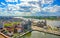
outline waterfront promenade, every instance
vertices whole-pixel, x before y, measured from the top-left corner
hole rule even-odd
[[[51,30],[45,29],[40,27],[34,26],[30,27],[32,28],[32,30],[43,32],[56,35],[60,36],[60,32]]]

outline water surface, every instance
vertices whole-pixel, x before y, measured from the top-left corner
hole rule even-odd
[[[35,31],[31,31],[33,32],[29,33],[26,35],[20,38],[60,38],[60,36],[58,36],[54,35],[41,32]]]

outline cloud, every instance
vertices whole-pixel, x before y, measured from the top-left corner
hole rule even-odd
[[[0,12],[0,16],[12,16],[14,14],[10,14],[6,12],[8,11],[2,11],[4,12]]]
[[[4,0],[7,2],[18,2],[18,0]]]
[[[55,13],[60,12],[60,6],[56,5],[53,6],[49,7],[51,6],[47,7],[44,7],[42,10],[45,12]]]
[[[25,5],[23,4],[24,5],[19,4],[13,5],[15,4],[8,4],[6,9],[3,10],[5,10],[3,14],[2,12],[4,11],[0,12],[0,15],[7,16],[25,16],[30,15],[30,10],[31,12],[29,5]],[[2,10],[1,8],[0,10]],[[26,6],[26,9],[25,7]],[[22,7],[22,8],[21,9],[21,7]],[[24,7],[24,8],[23,9],[23,7]],[[4,13],[5,13],[5,14],[4,15]]]
[[[0,12],[6,11],[6,8],[0,8]]]
[[[19,0],[22,1],[28,2],[31,1],[39,1],[37,0]]]
[[[34,5],[35,4],[30,4],[27,2],[28,3],[23,2],[20,4],[15,4],[17,5],[10,4],[9,3],[7,7],[8,11],[18,11],[23,12],[27,12],[34,11],[32,12],[40,11],[40,8],[38,4]]]
[[[20,1],[24,1],[19,4],[9,4],[6,6],[7,7],[3,9],[2,7],[0,10],[0,15],[1,15],[5,16],[3,15],[10,16],[29,16],[38,15],[36,16],[43,15],[41,16],[46,15],[59,15],[55,13],[59,12],[58,13],[60,12],[60,6],[57,5],[51,6],[42,7],[41,5],[47,4],[51,5],[53,2],[53,0],[39,0],[41,1],[37,0],[32,0],[34,1],[30,0],[22,0]],[[8,2],[14,2],[14,0],[8,0]],[[6,4],[2,3],[0,4],[4,5]],[[15,1],[16,1],[17,0],[15,0]],[[40,4],[40,2],[41,2],[41,3]],[[3,12],[3,10],[4,10],[4,11]],[[47,12],[47,13],[46,14],[46,12]]]
[[[41,3],[44,4],[51,4],[55,1],[53,0],[41,0]]]
[[[7,9],[11,11],[15,10],[19,10],[20,9],[18,5],[8,4]]]
[[[2,5],[7,5],[5,3],[1,2]]]

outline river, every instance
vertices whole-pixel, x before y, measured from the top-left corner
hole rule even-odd
[[[20,38],[60,38],[60,36],[58,36],[54,35],[41,32],[36,31],[32,31],[32,32],[27,34]]]

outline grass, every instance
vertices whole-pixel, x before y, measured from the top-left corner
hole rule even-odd
[[[13,26],[13,24],[20,24],[20,22],[13,22],[9,23],[5,23],[4,26],[4,27]]]

